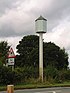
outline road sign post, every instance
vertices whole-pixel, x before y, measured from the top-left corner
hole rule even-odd
[[[8,55],[8,61],[7,65],[12,67],[12,71],[14,68],[15,61],[15,57],[16,57],[12,48],[10,48]]]

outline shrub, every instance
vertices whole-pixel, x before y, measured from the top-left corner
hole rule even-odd
[[[24,82],[30,80],[32,79],[30,78],[37,78],[38,76],[38,72],[37,68],[29,67],[24,66],[23,68],[18,68],[20,67],[15,68],[14,73],[14,82],[16,83],[19,82],[17,83]]]
[[[13,83],[14,78],[12,77],[14,77],[14,73],[12,72],[10,68],[2,66],[0,66],[0,84],[9,84]]]
[[[55,68],[51,66],[48,66],[48,67],[44,69],[44,77],[45,77],[47,81],[54,82],[55,78],[56,79],[58,75],[58,70]]]

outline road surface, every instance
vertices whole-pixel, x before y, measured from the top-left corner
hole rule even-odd
[[[15,90],[14,93],[70,93],[70,87],[56,87],[54,88],[46,88],[34,89],[29,89],[19,90]],[[0,93],[7,93],[7,91],[3,91],[1,92]]]

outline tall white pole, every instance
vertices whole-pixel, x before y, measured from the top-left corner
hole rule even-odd
[[[39,78],[42,83],[43,81],[43,34],[46,33],[46,22],[47,20],[41,16],[35,20],[35,25],[36,33],[40,34],[39,35]]]
[[[39,33],[39,78],[43,83],[43,33]]]

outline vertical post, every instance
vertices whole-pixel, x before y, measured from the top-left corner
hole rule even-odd
[[[43,81],[43,34],[46,33],[46,22],[47,20],[41,16],[35,20],[35,25],[36,33],[40,34],[39,35],[39,78],[42,83]]]
[[[14,93],[14,85],[7,85],[7,93]]]
[[[44,82],[43,81],[43,33],[39,33],[39,77],[40,81]]]
[[[11,66],[13,72],[14,69],[14,65]]]

